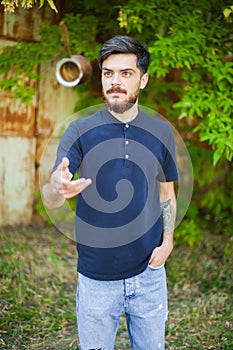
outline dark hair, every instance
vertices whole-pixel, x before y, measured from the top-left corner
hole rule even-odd
[[[146,45],[129,36],[120,36],[120,35],[112,38],[107,41],[102,47],[99,53],[98,62],[99,60],[99,66],[102,70],[102,64],[105,59],[109,56],[113,54],[135,54],[137,58],[137,66],[142,74],[146,73],[150,62],[150,53],[149,53]]]

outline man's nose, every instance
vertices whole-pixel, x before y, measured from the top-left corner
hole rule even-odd
[[[121,83],[120,75],[116,73],[114,75],[113,73],[112,79],[112,83],[111,81],[112,85],[120,85]]]

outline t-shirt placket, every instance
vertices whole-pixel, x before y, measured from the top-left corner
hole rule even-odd
[[[126,168],[130,167],[130,161],[129,163],[130,158],[129,145],[130,147],[129,132],[130,126],[127,122],[127,124],[125,124],[123,128],[124,140],[124,159],[125,159],[124,163],[124,167]]]

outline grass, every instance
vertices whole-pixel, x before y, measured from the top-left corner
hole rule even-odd
[[[1,279],[0,294],[0,349],[17,349],[78,350],[78,343],[76,331],[75,306],[75,293],[77,279],[76,268],[76,261],[77,255],[74,243],[51,227],[31,227],[24,227],[4,228],[0,229],[0,275]],[[212,235],[205,232],[205,238],[202,244],[194,250],[190,250],[187,246],[177,245],[174,250],[167,264],[168,287],[169,297],[169,316],[166,333],[166,349],[194,349],[198,350],[207,349],[233,349],[233,318],[232,303],[233,299],[232,270],[232,242],[229,236],[219,235]],[[115,350],[130,349],[125,319],[122,315],[116,340]]]

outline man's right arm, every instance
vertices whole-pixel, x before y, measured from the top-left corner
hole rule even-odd
[[[77,180],[71,180],[73,175],[69,171],[69,159],[65,156],[62,161],[57,168],[52,174],[49,182],[45,184],[42,188],[42,197],[45,205],[48,209],[52,209],[57,208],[64,204],[65,200],[73,197],[77,195],[90,185],[92,181],[89,179],[81,178]]]

